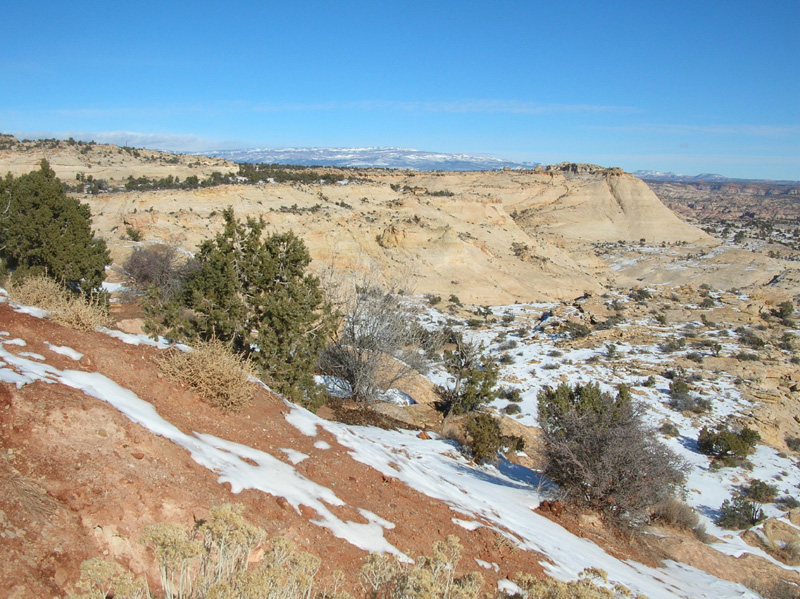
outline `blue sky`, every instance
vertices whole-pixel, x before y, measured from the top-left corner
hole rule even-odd
[[[421,1],[145,2],[62,2],[7,2],[0,45],[0,131],[25,136],[69,136],[175,150],[241,148],[394,146],[444,152],[459,152],[535,162],[583,161],[633,170],[652,169],[693,174],[712,172],[734,177],[800,180],[800,0],[648,2]]]

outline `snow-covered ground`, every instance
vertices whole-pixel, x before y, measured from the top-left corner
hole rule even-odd
[[[291,404],[286,419],[303,434],[315,437],[320,427],[335,436],[339,443],[349,448],[353,458],[402,481],[420,492],[447,503],[454,510],[453,522],[470,530],[484,525],[500,532],[522,547],[543,553],[550,561],[544,565],[550,575],[563,580],[574,579],[585,567],[603,568],[613,580],[653,599],[677,597],[758,597],[745,587],[718,579],[686,565],[670,561],[661,569],[612,557],[591,541],[577,537],[533,511],[547,492],[549,484],[533,471],[504,461],[494,466],[475,467],[463,457],[454,442],[442,439],[418,439],[414,433],[345,425],[324,420]],[[187,449],[196,462],[213,471],[236,492],[249,488],[285,498],[297,509],[306,504],[319,514],[313,522],[365,551],[387,552],[408,559],[383,536],[394,524],[356,505],[368,524],[341,520],[328,507],[344,504],[333,491],[300,475],[293,465],[312,458],[288,447],[277,457],[215,436],[181,431],[158,414],[153,406],[101,374],[58,369],[47,363],[48,356],[19,352],[26,342],[0,330],[0,380],[20,387],[37,380],[67,385],[114,406],[133,421]],[[757,478],[780,485],[781,490],[793,494],[800,481],[800,473],[790,459],[763,445],[752,455],[753,471],[727,468],[712,472],[708,458],[697,452],[695,439],[702,423],[715,422],[749,407],[728,375],[722,374],[696,384],[713,398],[713,412],[708,416],[688,418],[666,407],[668,380],[657,376],[656,387],[636,387],[636,395],[649,406],[648,417],[655,426],[668,419],[679,428],[680,437],[663,440],[694,466],[687,485],[687,502],[696,507],[710,532],[722,538],[714,548],[735,555],[748,551],[773,559],[712,524],[719,506],[744,479]],[[605,346],[594,349],[564,350],[554,336],[530,331],[523,337],[514,332],[521,324],[509,323],[504,340],[496,340],[502,325],[469,333],[496,355],[506,352],[513,360],[502,368],[503,385],[520,389],[522,397],[520,423],[535,424],[537,391],[546,385],[593,380],[610,390],[619,383],[636,385],[642,381],[641,365],[665,367],[669,358],[653,346],[616,345],[616,358],[588,361],[595,355],[608,352]],[[537,316],[549,310],[546,304],[494,307],[494,315]],[[127,343],[153,343],[145,338],[105,331]],[[67,347],[48,344],[50,351],[79,359],[80,354]],[[436,383],[446,383],[447,373],[434,369],[429,376]],[[518,342],[512,349],[499,350],[500,343]],[[325,451],[330,445],[318,439],[314,447]],[[443,315],[428,310],[428,319],[444,319]],[[21,311],[41,317],[42,312],[18,307]],[[506,407],[508,400],[496,400],[494,408]],[[778,516],[778,508],[770,507],[767,514]]]
[[[615,343],[614,358],[608,358],[608,344],[598,343],[597,347],[570,349],[560,344],[557,336],[532,329],[520,337],[521,316],[537,316],[557,308],[556,304],[516,305],[492,307],[493,316],[499,321],[488,328],[476,330],[465,327],[460,328],[471,341],[484,344],[488,353],[512,362],[501,365],[501,386],[520,390],[520,413],[512,417],[525,425],[536,426],[538,392],[547,386],[555,387],[564,382],[570,384],[596,382],[605,390],[614,391],[620,383],[631,387],[636,398],[646,405],[646,419],[654,428],[671,421],[680,433],[678,437],[662,437],[663,442],[692,465],[686,486],[686,500],[697,512],[707,531],[720,539],[714,548],[729,554],[753,553],[780,564],[764,552],[747,544],[737,535],[714,524],[723,501],[730,498],[739,486],[751,479],[759,479],[778,486],[780,496],[796,496],[800,487],[800,470],[792,458],[764,445],[759,445],[749,460],[753,469],[735,468],[711,469],[709,457],[698,452],[696,440],[701,427],[725,422],[729,416],[751,412],[753,404],[742,396],[732,375],[723,372],[713,373],[697,368],[703,378],[693,383],[695,394],[711,401],[712,408],[708,414],[688,416],[668,407],[670,380],[659,374],[652,375],[657,383],[652,387],[641,385],[651,372],[662,373],[673,367],[675,357],[694,351],[690,347],[671,353],[662,352],[656,343],[635,346],[628,343]],[[708,338],[720,343],[723,353],[729,354],[746,348],[739,345],[731,330],[727,336],[718,337],[719,328],[700,333],[697,339]],[[685,323],[655,327],[651,322],[629,322],[618,325],[619,330],[643,324],[666,340],[678,336],[685,327]],[[767,517],[781,517],[785,510],[774,504],[763,506]],[[428,376],[438,384],[445,384],[449,378],[445,371],[435,370]],[[497,399],[490,406],[502,410],[512,402],[506,399]],[[515,316],[514,321],[502,326],[501,319],[506,314]],[[428,321],[434,321],[436,316],[426,309]],[[512,348],[504,350],[510,340],[516,342]],[[800,570],[781,564],[786,569]]]

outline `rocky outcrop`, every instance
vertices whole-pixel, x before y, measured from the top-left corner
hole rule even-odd
[[[553,178],[551,185],[536,191],[523,201],[515,205],[517,212],[516,222],[525,230],[557,235],[572,243],[614,242],[618,241],[637,242],[644,238],[648,243],[702,242],[711,240],[705,232],[681,220],[660,201],[644,182],[617,169],[603,169],[589,165],[567,165],[563,174]],[[557,188],[560,193],[553,198],[553,188]]]

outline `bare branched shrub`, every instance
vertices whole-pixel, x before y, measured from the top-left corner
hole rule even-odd
[[[340,292],[339,308],[343,314],[343,320],[331,343],[320,355],[319,368],[323,373],[343,379],[349,386],[352,398],[359,401],[372,401],[383,391],[420,369],[424,368],[425,360],[420,350],[424,348],[430,335],[416,323],[415,317],[405,308],[400,300],[399,289],[395,287],[377,287],[362,280],[361,284],[354,284],[349,292],[345,289]]]
[[[208,402],[226,412],[238,412],[252,399],[253,383],[249,381],[253,374],[253,370],[248,360],[235,353],[222,341],[215,339],[209,341],[198,341],[192,351],[185,352],[175,349],[168,350],[159,362],[160,368],[167,376],[192,388]]]
[[[179,278],[180,273],[177,249],[171,246],[156,244],[141,248],[135,249],[124,262],[122,266],[128,285],[140,290],[144,290],[153,286],[164,287],[171,285],[174,279]]]
[[[72,293],[54,280],[44,276],[36,276],[25,279],[21,284],[13,284],[9,292],[12,299],[17,303],[39,307],[50,312],[50,319],[60,324],[77,330],[90,331],[102,326],[107,326],[110,322],[105,298],[98,294],[92,294],[87,298]]]
[[[540,392],[538,399],[538,417],[541,428],[546,462],[545,474],[558,485],[565,498],[586,506],[604,511],[608,516],[631,523],[639,523],[646,520],[652,508],[669,500],[684,481],[685,462],[658,440],[656,431],[645,424],[640,404],[634,402],[627,388],[621,385],[616,395],[601,391],[596,383],[571,387],[563,383],[557,389],[547,388]]]

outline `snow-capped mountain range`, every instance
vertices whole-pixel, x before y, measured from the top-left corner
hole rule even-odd
[[[731,179],[718,174],[704,173],[695,176],[650,170],[637,170],[632,173],[637,177],[644,180],[665,181],[690,182],[722,182],[735,181],[740,179]]]
[[[197,152],[193,154],[223,158],[235,162],[315,166],[404,169],[424,171],[430,170],[451,171],[477,171],[509,169],[532,169],[541,163],[520,162],[493,157],[464,154],[423,151],[409,148],[385,147],[364,147],[357,148],[259,148]],[[652,170],[638,170],[631,173],[638,178],[652,181],[721,183],[747,181],[746,179],[729,178],[719,174],[707,173],[688,175]]]
[[[515,162],[496,158],[422,151],[405,148],[383,147],[369,147],[365,148],[306,148],[256,149],[227,150],[203,152],[203,155],[218,157],[237,162],[287,164],[309,166],[368,167],[425,170],[460,171],[511,169],[527,169],[535,167],[537,163]]]

